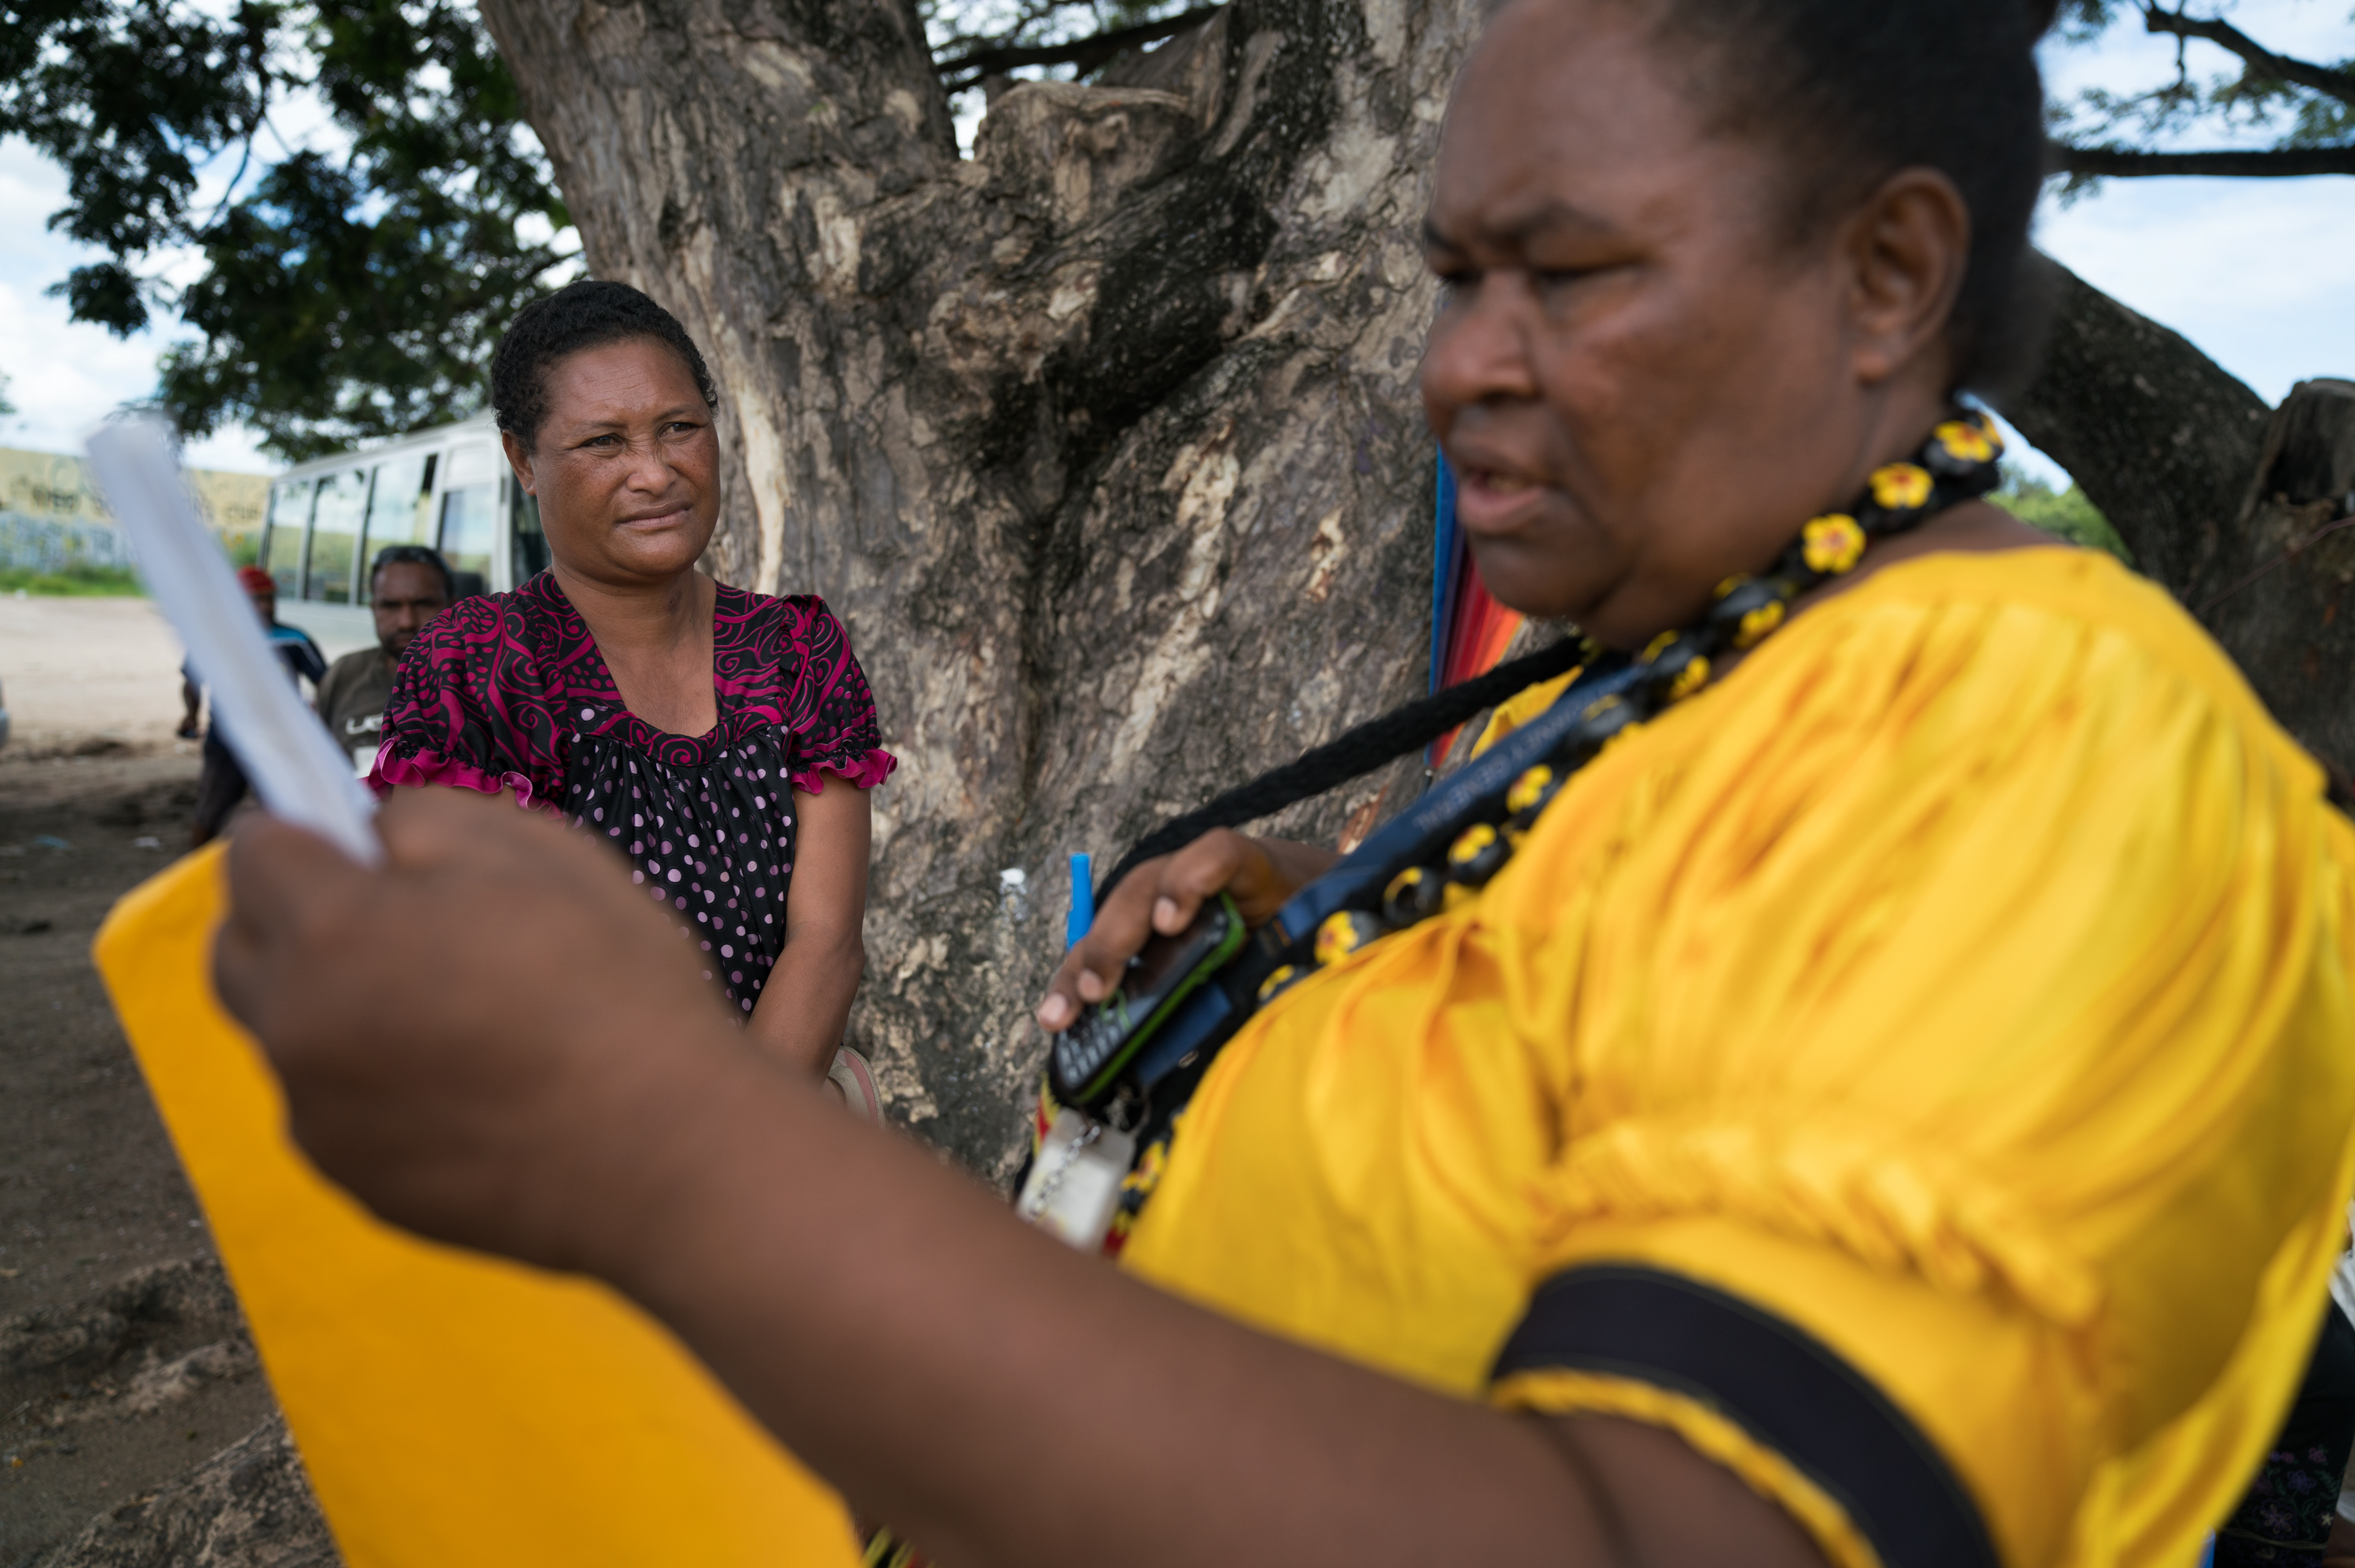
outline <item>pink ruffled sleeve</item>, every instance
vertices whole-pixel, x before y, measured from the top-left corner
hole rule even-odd
[[[796,595],[782,600],[780,669],[794,673],[778,705],[781,723],[794,736],[791,781],[796,789],[814,794],[822,792],[829,773],[863,790],[879,785],[897,767],[897,758],[882,746],[877,710],[868,682],[851,650],[846,630],[819,598]]]
[[[522,619],[500,597],[465,599],[421,631],[402,658],[384,717],[381,743],[367,784],[381,797],[396,787],[447,786],[493,795],[512,793],[518,806],[561,812],[562,754],[554,709],[562,694],[549,691]]]

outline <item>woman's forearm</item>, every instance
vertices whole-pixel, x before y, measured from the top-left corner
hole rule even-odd
[[[669,1128],[653,1162],[670,1176],[598,1266],[673,1327],[772,1429],[870,1514],[889,1520],[943,1562],[1008,1564],[1397,1563],[1606,1560],[1589,1500],[1534,1424],[1440,1396],[1248,1330],[1146,1287],[1015,1223],[999,1200],[904,1144],[827,1112],[815,1094],[753,1061],[714,1062],[696,1115]]]
[[[759,1046],[775,1060],[813,1075],[824,1074],[842,1039],[849,1009],[863,973],[865,956],[860,928],[837,925],[790,928],[784,947],[763,988],[747,1028]]]
[[[786,894],[784,944],[748,1024],[755,1041],[772,1058],[814,1076],[825,1073],[839,1043],[864,966],[863,929],[871,834],[871,807],[868,794],[837,777],[817,793],[794,789],[789,800],[798,826],[793,878]]]
[[[463,790],[398,795],[378,816],[387,864],[364,870],[318,838],[263,817],[246,827],[232,853],[233,909],[218,940],[218,986],[283,1075],[290,1128],[322,1170],[389,1220],[430,1235],[611,1280],[672,1327],[764,1423],[869,1513],[895,1522],[943,1560],[975,1564],[1395,1563],[1615,1560],[1601,1520],[1616,1516],[1649,1561],[1813,1561],[1788,1518],[1669,1436],[1594,1419],[1553,1423],[1505,1416],[1263,1335],[1159,1292],[1018,1224],[1001,1200],[907,1142],[840,1114],[808,1080],[743,1045],[663,918],[617,883],[602,846]]]
[[[1112,891],[1088,931],[1067,950],[1036,1013],[1040,1026],[1051,1032],[1069,1028],[1084,1006],[1111,995],[1128,959],[1156,933],[1174,936],[1194,918],[1204,902],[1221,891],[1232,900],[1245,922],[1255,927],[1273,916],[1288,898],[1340,858],[1335,852],[1292,841],[1251,838],[1223,828],[1208,832],[1175,853],[1144,861],[1130,870]]]

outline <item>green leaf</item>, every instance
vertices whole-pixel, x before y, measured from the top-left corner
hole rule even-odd
[[[2066,491],[2055,493],[2048,483],[2010,472],[1989,500],[2029,525],[2080,546],[2105,551],[2131,568],[2137,565],[2131,552],[2108,522],[2073,482]]]
[[[178,0],[0,0],[0,58],[16,68],[0,85],[0,133],[21,133],[66,170],[70,196],[49,226],[104,254],[56,285],[76,317],[127,336],[164,312],[198,335],[166,353],[159,367],[158,404],[192,437],[237,420],[255,426],[278,455],[299,459],[467,414],[481,407],[486,360],[507,318],[575,253],[523,236],[531,219],[561,235],[570,223],[543,154],[522,122],[519,95],[472,7],[438,0],[245,0],[223,21]],[[314,89],[350,143],[344,154],[300,151],[268,163],[270,108],[297,89]],[[157,276],[160,256],[193,246],[205,265],[195,282],[176,291]],[[216,208],[196,199],[209,165],[236,171],[229,199]]]

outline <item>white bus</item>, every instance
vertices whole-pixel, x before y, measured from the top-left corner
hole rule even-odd
[[[361,633],[356,612],[368,602],[368,562],[387,545],[415,544],[437,547],[457,575],[459,595],[510,590],[545,567],[549,557],[534,499],[521,493],[505,459],[492,417],[485,416],[387,440],[346,455],[318,459],[293,467],[273,482],[258,559],[276,584],[282,619],[310,630],[314,621],[338,628],[350,620],[357,641],[374,641],[372,630]],[[339,616],[327,606],[350,607]]]

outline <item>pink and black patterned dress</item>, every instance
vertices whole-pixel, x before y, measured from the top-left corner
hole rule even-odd
[[[550,572],[542,572],[511,593],[463,599],[416,636],[395,677],[371,787],[441,785],[505,794],[603,836],[632,863],[634,882],[669,906],[683,938],[697,943],[711,978],[749,1014],[783,947],[795,840],[791,790],[821,793],[827,772],[861,789],[880,783],[897,763],[882,747],[874,701],[842,627],[817,597],[773,598],[719,586],[715,605],[713,665],[719,723],[700,738],[661,732],[626,710],[590,632]]]

